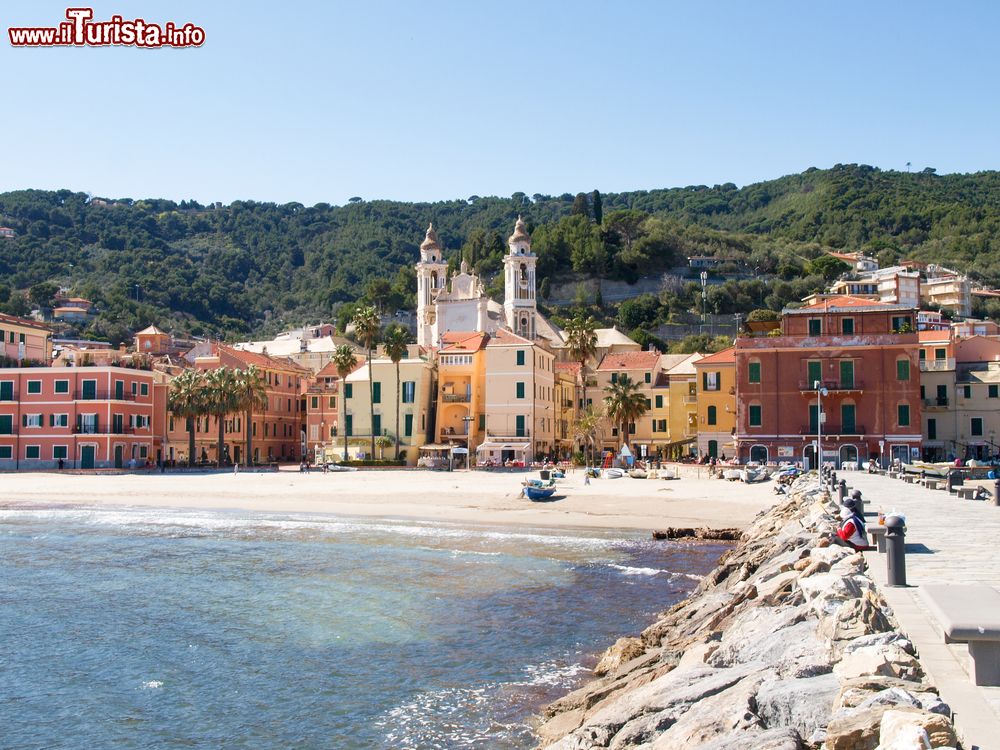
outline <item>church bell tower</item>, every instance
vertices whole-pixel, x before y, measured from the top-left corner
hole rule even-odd
[[[427,348],[438,345],[435,334],[436,326],[436,306],[435,301],[438,294],[446,285],[447,264],[442,261],[442,254],[432,222],[428,228],[424,240],[420,246],[420,261],[416,264],[417,278],[417,344]]]
[[[504,257],[505,283],[504,314],[507,326],[515,333],[532,341],[536,336],[536,267],[537,257],[531,252],[531,240],[522,219],[519,215],[513,233],[508,239],[509,253]]]

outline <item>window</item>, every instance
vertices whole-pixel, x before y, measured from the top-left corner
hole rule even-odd
[[[926,350],[922,348],[919,351],[919,360],[921,361],[925,361],[926,359]]]
[[[148,396],[149,392],[149,383],[140,383],[140,396]]]
[[[479,429],[481,431],[486,429],[486,417],[485,413],[478,415],[478,419]]]
[[[708,406],[707,411],[707,420],[706,418],[707,425],[717,425],[717,406]]]
[[[54,393],[59,394],[69,394],[69,380],[55,380],[54,383]]]
[[[0,415],[0,435],[8,435],[13,434],[13,419],[12,415]]]
[[[988,397],[992,399],[997,398],[1000,393],[1000,386],[997,384],[988,384]]]
[[[29,445],[25,447],[25,459],[40,459],[40,446],[36,445]]]
[[[312,398],[311,396],[311,409],[316,410],[320,407],[318,405],[319,399],[317,396],[313,396]]]
[[[132,381],[131,386],[131,391],[133,396],[136,396],[138,392],[138,384],[136,381]]]
[[[749,383],[755,383],[759,384],[761,381],[761,362],[750,362],[748,366],[748,379]]]
[[[840,384],[841,388],[854,388],[854,364],[853,360],[840,360]]]
[[[703,390],[708,391],[715,391],[719,390],[720,377],[720,373],[716,372],[703,372]]]
[[[525,426],[525,415],[517,415],[515,419],[515,437],[526,437]]]
[[[413,414],[404,414],[404,436],[408,437],[412,436],[413,420]]]
[[[381,403],[381,383],[377,381],[372,384],[372,403]]]
[[[516,398],[521,399],[525,397],[525,383],[520,381],[516,383]]]
[[[661,395],[656,395],[655,398],[655,406],[658,410],[659,409],[663,407],[663,396]]]
[[[40,394],[42,391],[42,384],[40,380],[27,380],[27,394]]]
[[[853,335],[855,331],[854,320],[853,318],[843,318],[841,321],[842,334],[847,335]]]
[[[983,436],[983,419],[980,417],[975,417],[971,419],[971,436]]]
[[[67,446],[63,445],[53,446],[53,454],[52,456],[53,460],[64,460],[68,458],[68,453]]]
[[[910,363],[908,359],[900,359],[896,361],[897,369],[897,380],[902,381],[908,381],[910,378]]]
[[[762,407],[759,405],[750,405],[748,410],[749,416],[749,426],[754,427],[762,427]]]
[[[35,428],[43,426],[41,414],[24,414],[22,417],[22,425],[25,427],[30,427]]]
[[[402,403],[415,403],[415,381],[404,381],[402,384]]]
[[[935,356],[935,360],[938,361],[945,360],[947,351],[946,348],[936,348],[934,351]]]
[[[0,459],[10,459],[13,457],[12,446],[0,446]]]
[[[352,398],[353,394],[353,383],[345,383],[344,395],[345,399],[348,398]]]
[[[901,427],[909,426],[910,422],[910,412],[908,404],[901,404],[897,406],[897,424]]]
[[[948,401],[947,396],[947,385],[941,384],[936,387],[936,391],[937,403],[938,406],[946,406]]]
[[[345,435],[349,437],[353,435],[353,416],[349,414],[345,416]]]
[[[963,385],[963,397],[967,399],[971,399],[971,385]]]
[[[525,350],[516,350],[516,366],[525,366]]]
[[[82,385],[82,392],[81,396],[82,400],[96,400],[96,388],[97,380],[83,380]]]
[[[817,318],[810,318],[808,321],[808,335],[813,336],[817,336],[821,335],[822,331],[821,319]]]
[[[124,397],[124,381],[116,380],[114,384],[114,398],[117,400],[122,400]]]
[[[894,316],[892,319],[892,328],[893,332],[908,332],[913,330],[911,316]]]
[[[331,395],[328,399],[328,407],[331,409],[336,409],[336,397]]]
[[[822,365],[821,361],[815,360],[811,360],[807,362],[807,386],[810,390],[815,387],[816,382],[822,380]]]
[[[612,373],[611,376],[611,383],[614,384],[618,382],[618,374],[616,373]]]
[[[373,432],[372,434],[377,436],[382,434],[381,421],[381,415],[375,413],[373,421]]]
[[[0,401],[12,401],[14,397],[13,394],[13,381],[2,381],[0,384]]]
[[[18,334],[18,339],[19,343],[26,343],[26,334],[22,333]]]
[[[636,432],[636,423],[633,422],[629,423],[628,428],[629,434],[635,434]]]
[[[647,385],[651,383],[651,373],[647,371],[644,375],[644,381]]]
[[[668,431],[667,422],[668,421],[664,419],[660,419],[662,420],[659,420],[659,431],[664,433]]]
[[[809,433],[816,433],[818,430],[818,414],[819,414],[817,405],[813,403],[809,405]]]
[[[856,408],[854,404],[841,404],[841,434],[856,434]]]
[[[50,414],[50,426],[57,427],[68,427],[68,414]]]
[[[936,427],[936,419],[928,419],[927,426],[927,435],[928,439],[933,440],[937,440]]]

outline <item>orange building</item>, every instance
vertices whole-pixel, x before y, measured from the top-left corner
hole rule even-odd
[[[316,374],[314,379],[303,379],[304,392],[302,398],[302,405],[305,427],[307,453],[314,462],[325,456],[324,448],[331,443],[336,441],[339,432],[340,416],[340,378],[335,364],[331,361]]]
[[[0,368],[0,469],[125,468],[156,462],[161,445],[155,408],[165,406],[163,386],[152,371],[116,367],[38,368]]]
[[[52,358],[52,333],[50,328],[33,320],[4,314],[0,314],[0,354],[10,362],[26,363],[51,364]]]
[[[736,377],[737,399],[736,442],[738,459],[765,462],[804,462],[816,467],[816,434],[822,426],[823,461],[839,466],[844,462],[862,462],[879,455],[907,462],[920,455],[921,439],[920,373],[915,308],[848,296],[824,298],[807,307],[783,310],[780,336],[738,337],[736,343]]]

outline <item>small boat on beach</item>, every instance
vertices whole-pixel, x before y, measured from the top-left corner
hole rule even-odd
[[[631,478],[638,479],[647,479],[647,473],[645,469],[634,468],[629,471],[628,474]]]
[[[538,487],[527,484],[523,488],[523,493],[529,500],[533,501],[546,500],[551,498],[555,492],[556,487]]]
[[[617,468],[610,468],[602,470],[602,477],[606,479],[616,479],[624,477],[625,473],[623,469]]]

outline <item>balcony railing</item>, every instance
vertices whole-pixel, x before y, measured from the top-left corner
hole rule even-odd
[[[442,401],[445,403],[471,403],[471,395],[467,394],[442,394]]]
[[[685,394],[683,397],[683,403],[688,404],[693,404],[697,403],[697,398],[696,394]]]
[[[824,436],[829,435],[845,435],[858,436],[868,434],[865,426],[861,425],[842,425],[828,424],[824,423],[822,426],[822,433]],[[815,426],[803,426],[799,432],[804,435],[814,435],[818,432]]]
[[[955,358],[948,358],[946,359],[920,360],[919,365],[921,371],[925,371],[934,372],[955,370]]]
[[[863,390],[863,382],[856,379],[851,381],[833,380],[825,380],[821,381],[821,386],[829,391],[859,391]],[[816,392],[815,385],[813,381],[800,381],[799,388],[801,392]]]
[[[120,393],[113,391],[94,391],[87,395],[83,390],[79,390],[73,393],[74,400],[115,400],[134,401],[139,397],[135,394],[130,391],[124,390]]]
[[[457,429],[450,427],[441,427],[440,433],[442,437],[468,437],[469,433],[468,429]]]
[[[923,399],[923,405],[926,407],[947,407],[949,402],[948,397],[938,397],[934,398],[929,398]]]
[[[124,426],[120,428],[105,425],[91,426],[83,425],[81,426],[74,426],[73,433],[83,435],[89,434],[110,435],[131,435],[140,432],[149,433],[150,427],[138,428]]]

